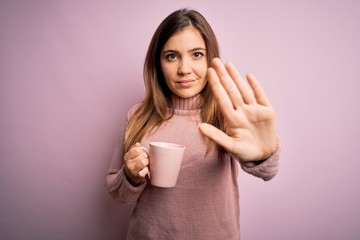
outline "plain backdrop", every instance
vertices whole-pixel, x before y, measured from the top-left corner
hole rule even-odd
[[[243,75],[251,71],[260,80],[277,112],[278,130],[282,145],[280,173],[271,181],[265,182],[241,171],[239,178],[241,190],[241,236],[243,240],[274,239],[281,240],[324,239],[333,240],[359,239],[360,206],[359,110],[360,66],[360,1],[335,0],[211,1],[205,0],[159,1],[0,0],[0,239],[19,239],[55,240],[59,239],[118,240],[125,239],[127,224],[132,207],[112,201],[105,190],[104,181],[122,121],[128,109],[143,98],[142,66],[149,41],[160,21],[173,11],[183,7],[198,9],[209,21],[218,37],[223,59],[232,61]]]

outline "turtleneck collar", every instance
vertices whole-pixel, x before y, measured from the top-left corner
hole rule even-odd
[[[198,100],[200,96],[200,94],[189,98],[182,98],[174,94],[173,94],[171,99],[172,101],[172,108],[179,110],[196,110],[200,109]]]

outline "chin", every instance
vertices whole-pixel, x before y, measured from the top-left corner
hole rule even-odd
[[[176,95],[182,98],[190,98],[195,96],[199,93],[175,93]]]

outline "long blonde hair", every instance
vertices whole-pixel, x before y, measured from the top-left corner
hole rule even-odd
[[[146,92],[144,99],[139,107],[131,117],[128,124],[125,135],[125,153],[137,142],[140,142],[145,135],[159,126],[165,121],[173,116],[168,114],[168,107],[172,105],[171,98],[171,92],[166,83],[160,64],[160,57],[161,51],[166,42],[173,34],[182,30],[186,27],[191,26],[198,30],[201,34],[206,44],[208,67],[211,60],[215,57],[219,57],[219,49],[216,37],[211,27],[205,18],[198,12],[194,10],[181,9],[172,13],[162,21],[152,37],[145,60],[143,74],[145,84]],[[201,107],[201,118],[203,122],[211,124],[220,129],[224,130],[225,128],[223,121],[223,117],[219,110],[212,93],[209,85],[207,83],[202,91],[199,104]]]

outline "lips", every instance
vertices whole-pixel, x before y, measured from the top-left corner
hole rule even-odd
[[[176,83],[177,85],[185,88],[190,87],[192,86],[195,81],[196,80],[191,80],[185,79],[187,80],[182,80],[176,81]]]
[[[186,83],[193,82],[196,80],[187,79],[182,80],[176,81],[176,82],[181,84],[182,83]]]

